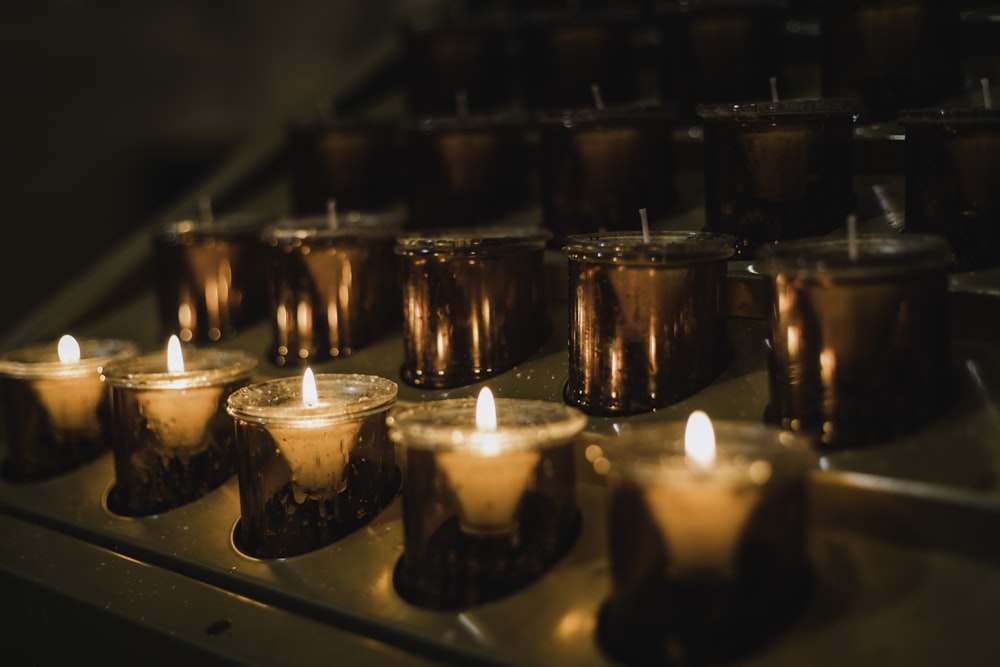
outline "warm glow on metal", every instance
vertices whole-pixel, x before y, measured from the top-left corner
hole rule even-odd
[[[59,339],[57,347],[59,360],[64,363],[77,362],[80,360],[81,356],[80,346],[74,337],[70,335],[64,335]]]
[[[175,335],[171,335],[168,341],[167,350],[167,368],[168,372],[183,372],[185,368],[183,355],[179,338]]]
[[[302,389],[302,401],[304,406],[315,406],[319,401],[318,392],[315,379],[314,374],[311,368],[306,368],[303,376]]]
[[[708,468],[713,465],[716,457],[716,446],[714,430],[711,420],[704,411],[693,411],[689,417],[685,431],[685,454],[688,461],[697,467]]]
[[[497,427],[496,407],[494,397],[491,391],[488,387],[483,387],[478,395],[476,407],[476,427],[482,430],[495,431]]]

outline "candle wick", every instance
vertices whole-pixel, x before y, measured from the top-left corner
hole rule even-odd
[[[594,101],[595,106],[598,111],[603,111],[605,107],[602,95],[599,84],[595,82],[591,84],[591,91]]]
[[[775,103],[779,102],[779,99],[777,87],[777,80],[775,76],[771,76],[769,79],[770,92],[771,96],[771,102]]]
[[[336,209],[336,201],[330,198],[327,202],[327,222],[329,229],[334,230],[338,228],[338,221]]]
[[[855,214],[850,214],[847,219],[847,229],[848,251],[849,258],[852,262],[858,259],[857,226],[857,218]]]
[[[984,77],[980,81],[983,96],[984,104],[985,109],[992,109],[992,102],[990,88],[989,79]]]
[[[463,119],[467,119],[469,115],[468,97],[466,91],[462,90],[456,92],[455,96],[456,104],[456,113],[458,118]]]
[[[649,244],[650,242],[650,236],[649,227],[646,208],[640,208],[639,211],[643,240],[644,243]]]
[[[200,220],[202,224],[211,224],[213,221],[212,203],[210,195],[204,195],[199,198],[198,204]]]

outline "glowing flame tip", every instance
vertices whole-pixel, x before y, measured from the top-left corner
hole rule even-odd
[[[317,387],[314,374],[310,367],[306,369],[303,375],[302,390],[302,399],[303,405],[308,407],[318,404],[319,400]]]
[[[716,457],[716,446],[714,430],[711,420],[704,411],[693,411],[689,417],[685,431],[685,453],[687,460],[699,468],[707,468],[712,466]]]
[[[64,363],[75,362],[79,361],[81,357],[81,352],[79,344],[73,336],[69,335],[63,335],[59,340],[57,346],[59,360]]]
[[[167,350],[167,366],[168,372],[183,372],[185,369],[184,359],[179,338],[175,335],[171,335],[168,341]]]
[[[491,391],[488,387],[483,387],[478,396],[476,406],[476,427],[482,430],[494,431],[497,430],[497,424],[496,407],[494,397]]]

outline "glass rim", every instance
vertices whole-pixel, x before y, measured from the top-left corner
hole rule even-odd
[[[130,340],[110,338],[105,339],[83,338],[75,338],[80,347],[81,357],[79,361],[63,362],[58,359],[58,340],[36,343],[3,353],[0,357],[0,375],[28,380],[77,377],[100,374],[105,366],[117,360],[136,355],[139,350],[137,345]]]
[[[553,236],[552,231],[541,227],[476,227],[472,228],[450,228],[403,233],[397,237],[395,251],[398,255],[435,255],[439,254],[470,255],[480,255],[501,254],[520,249],[543,249],[545,245]]]
[[[166,370],[167,356],[166,350],[118,360],[102,368],[101,376],[110,387],[129,388],[142,390],[192,388],[215,386],[250,377],[259,364],[256,356],[242,350],[220,349],[185,350],[185,371],[171,372]]]
[[[435,451],[466,451],[487,446],[498,440],[503,440],[501,451],[516,451],[546,449],[567,444],[587,427],[588,417],[582,411],[567,404],[537,399],[495,398],[498,427],[496,431],[482,430],[475,425],[477,397],[468,397],[442,400],[398,406],[388,417],[390,438],[402,446]]]
[[[234,418],[263,425],[272,424],[309,427],[319,423],[335,423],[356,419],[386,411],[395,404],[398,394],[398,383],[381,376],[369,374],[319,373],[314,376],[320,401],[313,405],[304,405],[301,401],[302,376],[275,378],[248,385],[236,390],[227,399],[226,412]]]
[[[848,97],[833,97],[829,98],[814,98],[792,99],[777,101],[752,101],[733,103],[711,104],[698,104],[695,109],[698,116],[705,122],[723,122],[732,121],[743,122],[761,120],[827,117],[850,117],[853,122],[857,120],[859,112],[857,101]]]
[[[192,218],[164,221],[155,225],[154,234],[157,239],[168,242],[171,240],[185,237],[198,238],[216,238],[231,239],[254,238],[260,231],[273,222],[276,216],[263,213],[247,212],[237,212],[216,217],[209,221],[202,221]]]
[[[337,226],[330,226],[328,216],[320,214],[291,218],[284,218],[268,226],[262,231],[261,236],[264,241],[278,243],[312,240],[332,241],[337,240],[383,238],[393,238],[403,232],[404,222],[402,216],[388,213],[371,213],[352,210],[337,213]]]
[[[675,265],[728,259],[734,256],[738,240],[734,235],[702,231],[650,231],[648,242],[640,231],[621,231],[600,233],[568,235],[564,241],[563,252],[570,260],[615,263],[654,264]]]
[[[942,108],[909,108],[900,110],[897,121],[902,125],[939,125],[952,123],[961,124],[992,124],[1000,123],[1000,108],[972,107],[957,107],[951,108],[946,107]]]

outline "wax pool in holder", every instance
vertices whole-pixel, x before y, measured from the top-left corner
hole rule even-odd
[[[234,539],[241,551],[258,558],[286,557],[310,551],[330,543],[372,520],[395,496],[401,482],[392,444],[388,437],[385,416],[396,400],[397,384],[387,379],[372,375],[328,374],[314,375],[309,368],[302,377],[274,379],[240,388],[228,397],[227,410],[235,421],[241,517]]]
[[[752,257],[759,248],[783,240],[827,234],[841,226],[847,214],[855,209],[853,150],[854,101],[846,99],[818,99],[715,105],[699,105],[696,110],[704,125],[705,230],[736,235],[739,257]]]
[[[379,339],[400,322],[400,292],[397,280],[397,259],[394,254],[395,238],[403,223],[398,216],[352,212],[342,216],[332,212],[328,215],[285,219],[264,232],[263,243],[267,250],[266,270],[270,295],[273,338],[270,357],[279,366],[309,364],[347,355]]]
[[[902,112],[899,120],[905,129],[905,225],[907,231],[944,235],[948,239],[954,254],[952,269],[966,271],[1000,266],[1000,189],[996,186],[1000,175],[1000,108],[956,108],[951,109],[909,109]]]
[[[519,399],[495,399],[486,387],[477,398],[446,399],[400,408],[389,416],[390,437],[399,444],[405,482],[403,488],[404,551],[395,569],[395,589],[408,601],[431,608],[454,608],[480,604],[511,593],[541,576],[571,547],[579,531],[580,519],[575,496],[573,440],[586,424],[586,416],[574,408],[553,402]]]
[[[103,377],[109,388],[111,412],[111,442],[115,463],[115,483],[107,498],[108,508],[119,515],[143,516],[165,511],[198,499],[232,477],[236,472],[233,425],[225,410],[227,395],[248,383],[257,365],[256,357],[238,350],[216,349],[182,349],[176,336],[172,336],[165,352],[141,355],[109,364],[103,370]]]
[[[2,473],[5,479],[21,482],[37,481],[71,470],[105,452],[108,447],[108,400],[101,376],[101,367],[115,360],[134,355],[139,349],[130,341],[114,339],[77,339],[67,335],[56,341],[40,343],[4,353],[0,358],[0,380],[8,438],[8,456],[3,465]]]
[[[809,239],[780,244],[768,250],[753,266],[768,277],[771,294],[769,365],[771,399],[766,418],[806,434],[819,446],[853,446],[883,441],[915,429],[942,411],[952,390],[947,272],[952,253],[943,237],[918,234],[887,234],[844,238]]]
[[[623,426],[618,437],[610,438],[591,459],[597,471],[607,475],[607,542],[611,579],[611,592],[599,611],[597,634],[602,649],[629,664],[715,664],[745,656],[780,633],[803,605],[811,590],[812,572],[807,553],[807,481],[812,458],[808,442],[800,436],[755,422],[711,421],[704,412],[696,412],[685,422]]]
[[[546,311],[543,258],[545,245],[550,236],[548,230],[517,228],[484,228],[467,230],[441,230],[403,235],[397,239],[396,252],[400,257],[404,317],[403,326],[404,360],[401,377],[409,384],[430,388],[446,388],[470,384],[508,370],[540,348],[549,334],[550,326]]]
[[[251,213],[238,213],[221,217],[212,217],[209,213],[204,219],[173,221],[161,225],[155,230],[153,241],[160,323],[164,335],[175,334],[184,342],[207,342],[234,337],[246,327],[264,317],[267,303],[262,254],[259,241],[260,232],[272,219],[268,216]]]
[[[569,260],[569,365],[565,399],[590,414],[631,414],[653,410],[683,399],[709,384],[727,365],[730,356],[726,325],[726,286],[727,260],[733,255],[734,237],[722,234],[677,231],[648,233],[628,232],[569,236],[563,249]]]
[[[575,109],[571,111],[538,114],[539,151],[541,198],[545,226],[553,231],[553,244],[560,245],[569,234],[635,229],[637,209],[645,206],[655,217],[667,215],[676,198],[672,149],[672,116],[665,110],[654,106],[631,106]]]

